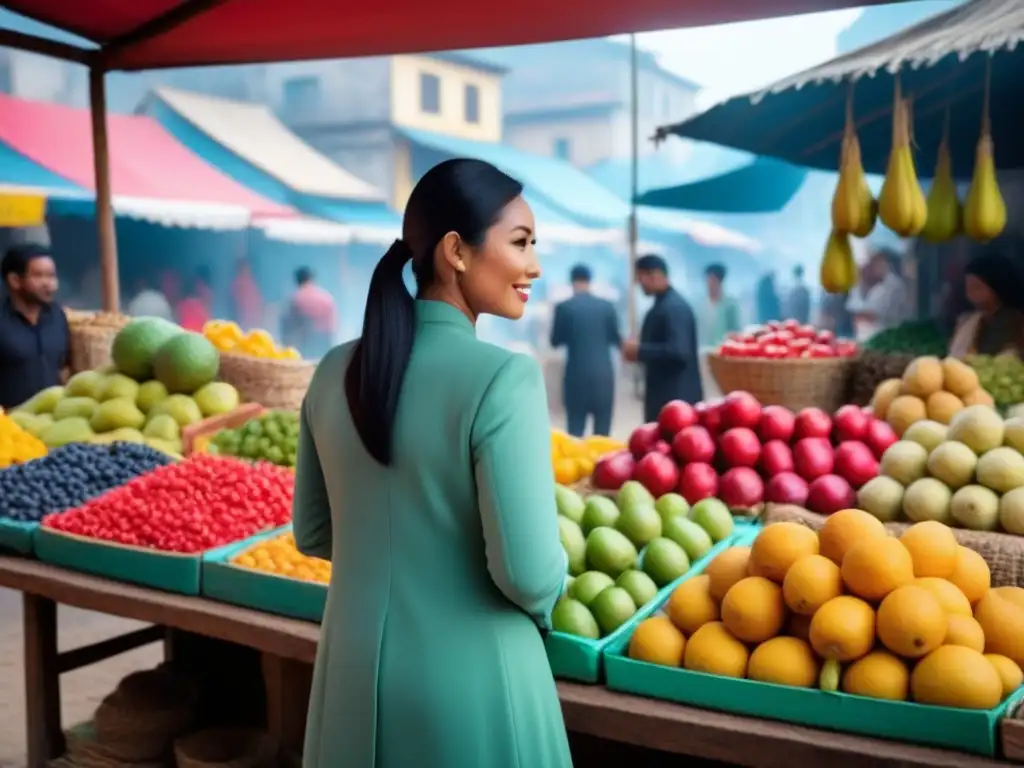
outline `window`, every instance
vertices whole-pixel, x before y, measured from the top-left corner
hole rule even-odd
[[[290,112],[308,112],[318,106],[320,99],[320,78],[316,76],[300,76],[284,80],[282,86],[283,108]]]
[[[479,110],[479,88],[475,85],[466,85],[464,91],[464,105],[465,121],[468,123],[479,123],[480,119]]]
[[[436,75],[424,73],[420,73],[420,108],[423,113],[436,114],[440,113],[440,80]]]
[[[554,155],[558,158],[567,161],[571,161],[571,141],[567,138],[556,138],[554,142]]]

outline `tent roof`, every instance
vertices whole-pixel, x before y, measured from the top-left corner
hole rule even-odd
[[[161,86],[152,94],[190,123],[239,157],[262,170],[296,192],[310,195],[351,200],[382,201],[384,197],[381,191],[353,175],[308,145],[287,128],[266,105],[220,98]]]
[[[70,32],[107,48],[101,61],[110,69],[141,69],[177,66],[327,58],[521,44],[738,21],[864,5],[866,0],[734,0],[730,2],[680,2],[676,0],[570,0],[553,4],[547,0],[524,0],[518,3],[480,3],[475,0],[440,0],[431,4],[413,0],[390,0],[385,3],[328,2],[317,0],[217,0],[8,0],[4,6],[22,15]]]

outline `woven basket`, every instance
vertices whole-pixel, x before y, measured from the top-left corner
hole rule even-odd
[[[913,355],[905,354],[889,354],[865,349],[857,358],[851,378],[850,402],[857,405],[867,405],[873,397],[878,385],[887,379],[898,378],[902,377],[906,368],[914,359]]]
[[[213,728],[188,735],[178,739],[173,746],[177,768],[277,768],[279,748],[275,740],[263,731],[249,728]]]
[[[980,554],[988,563],[991,573],[993,587],[1006,586],[1024,587],[1024,537],[1002,533],[972,531],[961,529],[952,529],[958,542]],[[821,529],[827,518],[800,507],[781,505],[768,505],[764,515],[764,524],[787,521],[801,523],[816,531]],[[894,535],[899,536],[910,527],[912,523],[894,522],[885,524],[885,528]]]
[[[93,370],[112,364],[111,347],[114,339],[119,329],[114,327],[83,324],[69,325],[70,334],[69,347],[70,367],[73,373],[86,370]]]
[[[311,361],[276,360],[229,353],[225,353],[221,355],[219,377],[239,390],[244,401],[258,403],[269,409],[298,410],[308,388],[317,364]]]
[[[83,723],[65,731],[66,753],[61,759],[67,768],[167,768],[168,764],[169,747],[165,748],[164,754],[160,759],[143,761],[126,760],[99,741],[93,723]],[[59,768],[51,762],[51,768]]]
[[[740,390],[749,392],[763,404],[781,405],[793,410],[816,406],[831,413],[845,403],[849,380],[855,362],[855,358],[795,359],[776,360],[724,357],[710,352],[707,357],[709,368],[723,394]]]

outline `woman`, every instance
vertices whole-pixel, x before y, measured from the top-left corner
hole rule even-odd
[[[971,354],[996,355],[1006,352],[1024,353],[1024,281],[1015,262],[1007,254],[989,249],[976,257],[965,267],[965,294],[974,311],[962,316],[950,344],[950,355],[963,359]]]
[[[175,314],[178,324],[186,330],[201,333],[205,325],[211,318],[208,302],[204,298],[206,289],[201,278],[197,276],[192,278],[185,297],[178,301],[175,307]]]
[[[539,269],[534,244],[534,218],[518,182],[483,161],[456,159],[436,165],[414,188],[405,211],[402,239],[395,242],[376,267],[369,286],[362,338],[332,349],[319,364],[303,404],[294,506],[294,535],[301,552],[332,560],[333,570],[312,688],[303,763],[306,768],[562,768],[572,765],[559,704],[541,634],[563,587],[567,566],[557,530],[545,387],[535,360],[476,340],[474,323],[483,313],[519,320]],[[419,290],[415,302],[404,285],[403,268],[409,261]]]

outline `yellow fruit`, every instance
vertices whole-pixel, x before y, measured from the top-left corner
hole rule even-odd
[[[1018,665],[1012,660],[1005,656],[997,654],[985,654],[985,658],[993,665],[1000,677],[1003,689],[1003,698],[1005,698],[1015,691],[1024,683],[1024,673]]]
[[[830,515],[819,532],[820,553],[840,567],[846,553],[852,545],[867,538],[889,536],[883,524],[874,516],[864,511],[856,509],[845,509]]]
[[[942,362],[944,385],[945,390],[961,399],[979,388],[979,380],[976,372],[968,365],[957,358],[947,357]]]
[[[719,606],[710,593],[710,577],[704,573],[689,579],[678,586],[672,593],[665,607],[667,615],[677,628],[687,635],[691,635],[704,624],[719,620]]]
[[[849,549],[843,561],[841,571],[844,583],[852,593],[868,601],[880,601],[892,591],[913,581],[914,577],[913,560],[907,548],[897,539],[890,537],[879,537],[859,542]]]
[[[812,647],[821,658],[844,662],[855,660],[867,654],[873,648],[875,637],[875,612],[868,603],[856,597],[843,595],[835,598],[821,607],[811,620],[809,635],[809,640]]]
[[[982,556],[970,548],[961,545],[958,549],[958,555],[954,571],[946,578],[953,584],[958,587],[972,605],[978,602],[989,590],[991,583],[991,574],[989,566]]]
[[[964,409],[964,404],[957,396],[945,391],[940,391],[932,394],[927,398],[926,409],[928,418],[942,424],[949,424],[955,414]]]
[[[787,522],[769,524],[760,532],[752,545],[748,569],[750,575],[765,577],[781,585],[792,564],[805,555],[817,554],[819,550],[818,535],[809,528],[798,523]]]
[[[854,235],[859,238],[865,238],[874,227],[877,210],[863,170],[860,146],[856,134],[852,118],[847,124],[842,144],[839,174],[831,208],[833,229],[838,232]]]
[[[925,402],[916,396],[908,395],[900,395],[893,400],[886,413],[886,420],[896,433],[900,436],[913,424],[927,418],[927,410]]]
[[[886,651],[878,650],[872,652],[855,662],[847,668],[843,676],[842,689],[845,693],[879,699],[899,701],[906,700],[909,688],[910,673],[904,661]]]
[[[666,616],[655,616],[642,621],[635,629],[629,643],[628,653],[630,658],[664,666],[678,667],[682,666],[686,641],[684,635]]]
[[[799,687],[813,687],[818,677],[819,665],[814,653],[806,642],[792,637],[776,637],[759,644],[750,655],[747,673],[749,679],[769,683]]]
[[[907,658],[917,658],[923,656],[941,645],[946,637],[949,624],[949,619],[936,598],[926,589],[911,584],[896,589],[884,598],[879,607],[876,620],[878,637],[890,651]]]
[[[973,391],[968,393],[961,398],[965,406],[980,405],[991,407],[995,405],[994,400],[988,392],[979,387]]]
[[[791,613],[786,623],[784,634],[809,642],[809,636],[811,617],[801,614]]]
[[[296,549],[293,534],[285,533],[252,547],[231,559],[234,565],[286,576],[296,579],[326,583],[330,581],[331,565],[328,561],[305,556]]]
[[[952,175],[952,162],[948,142],[948,138],[945,134],[939,146],[937,162],[931,186],[927,198],[927,217],[925,226],[921,233],[921,237],[932,243],[948,242],[957,234],[961,226],[962,210],[957,194],[956,184]]]
[[[684,656],[684,667],[688,670],[736,678],[746,677],[749,654],[746,646],[730,634],[721,622],[713,622],[704,625],[692,635],[686,645]]]
[[[981,135],[976,146],[974,171],[970,185],[964,201],[963,218],[964,232],[972,239],[979,242],[986,242],[993,239],[1002,233],[1006,225],[1007,218],[1006,207],[999,188],[993,156],[993,146],[991,136],[986,132]]]
[[[576,460],[571,458],[560,458],[553,462],[554,475],[556,483],[563,485],[571,485],[575,483],[580,479],[578,466]]]
[[[910,140],[909,110],[906,102],[897,91],[893,108],[892,141],[888,164],[878,202],[879,217],[886,226],[901,237],[911,237],[916,235],[924,228],[927,218],[927,204],[916,174]]]
[[[958,645],[970,648],[981,653],[985,651],[985,636],[981,625],[972,617],[959,614],[948,615],[948,628],[943,644],[948,645]]]
[[[833,231],[829,235],[819,271],[820,283],[824,291],[831,294],[845,293],[852,289],[856,283],[858,276],[858,272],[848,234]]]
[[[835,692],[839,690],[841,679],[842,666],[839,661],[832,659],[827,659],[822,663],[819,679],[819,689],[826,692]]]
[[[985,652],[1007,656],[1020,666],[1024,667],[1024,590],[1016,587],[1001,587],[991,589],[976,603],[974,616],[984,631],[986,641]]]
[[[719,553],[705,568],[705,573],[709,578],[709,592],[714,600],[721,602],[730,588],[737,582],[748,575],[748,564],[751,552],[750,547],[732,547]]]
[[[827,601],[841,594],[843,586],[840,568],[836,563],[821,555],[811,554],[798,559],[789,569],[783,583],[783,595],[787,606],[797,613],[811,616]]]
[[[885,420],[891,403],[902,393],[902,380],[894,378],[885,380],[878,385],[872,399],[872,406],[875,417],[881,420]]]
[[[904,393],[925,400],[931,395],[943,389],[944,379],[942,364],[938,357],[927,356],[914,359],[906,368],[902,378]]]
[[[918,662],[911,675],[911,692],[914,701],[922,704],[973,709],[992,709],[1002,700],[1003,683],[1000,676],[993,665],[981,653],[962,646],[944,645],[934,650]]]
[[[786,613],[781,587],[766,578],[758,576],[751,576],[741,580],[731,587],[722,602],[721,609],[722,622],[732,635],[740,640],[750,643],[761,643],[779,634],[785,621]]]
[[[948,615],[960,615],[973,618],[973,611],[969,602],[961,590],[954,584],[946,579],[934,577],[915,578],[912,584],[926,589],[932,593]]]
[[[915,577],[930,577],[947,578],[954,572],[958,558],[959,544],[952,530],[942,523],[935,521],[925,521],[914,524],[900,536],[899,540],[910,554],[913,561]]]

